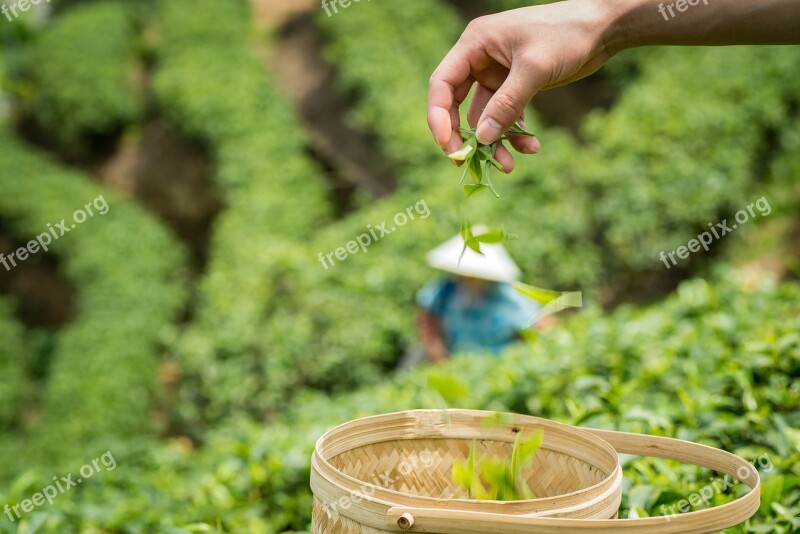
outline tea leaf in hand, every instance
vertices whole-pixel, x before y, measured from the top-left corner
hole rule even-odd
[[[448,155],[448,157],[454,161],[465,161],[476,148],[474,144],[467,142],[457,151]]]
[[[536,135],[526,130],[521,126],[519,122],[517,122],[506,132],[506,136],[513,135],[519,135],[531,137],[535,137]]]
[[[475,184],[481,184],[484,176],[483,169],[480,159],[476,157],[472,157],[468,163],[468,168],[473,180]]]

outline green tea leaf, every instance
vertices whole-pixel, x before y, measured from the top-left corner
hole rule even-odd
[[[463,183],[469,170],[470,166],[467,164],[468,165],[463,165],[463,170],[459,181],[459,185],[463,185]]]
[[[452,476],[453,480],[458,486],[468,490],[471,486],[471,473],[468,460],[458,460],[454,462],[452,469]]]
[[[765,479],[762,483],[762,490],[760,510],[762,514],[768,514],[773,503],[779,503],[783,494],[784,484],[784,479],[783,475],[777,475]]]
[[[493,244],[502,242],[506,237],[505,233],[501,230],[489,230],[485,232],[478,235],[474,236],[473,240],[474,239],[481,243]]]
[[[474,237],[471,239],[466,243],[469,248],[481,255],[483,255],[483,253],[480,249],[480,241],[476,238]]]
[[[475,147],[470,143],[466,143],[458,150],[448,155],[449,158],[454,161],[459,161],[463,162],[475,151]]]
[[[484,189],[488,188],[488,186],[484,184],[466,184],[468,185],[463,185],[463,187],[466,198],[468,198],[474,194]]]
[[[523,465],[531,461],[542,446],[544,435],[543,431],[538,431],[520,442],[519,449],[520,460]]]
[[[499,193],[495,189],[491,181],[490,176],[489,177],[492,164],[490,161],[487,161],[485,165],[485,170],[484,175],[486,180],[486,184],[496,198],[500,198]]]
[[[530,132],[525,129],[517,121],[506,133],[506,135],[520,135],[524,136],[535,137],[536,135]]]
[[[515,289],[522,294],[541,304],[546,304],[554,300],[562,294],[557,291],[549,290],[536,287],[519,282],[513,284]]]
[[[468,164],[469,172],[473,179],[474,183],[478,184],[482,183],[483,175],[483,167],[480,162],[479,158],[474,157],[470,159]]]

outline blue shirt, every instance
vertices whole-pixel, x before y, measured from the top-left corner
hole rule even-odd
[[[477,296],[465,290],[453,278],[429,283],[417,293],[417,305],[432,314],[440,322],[447,347],[451,353],[470,351],[479,351],[497,353],[517,339],[517,334],[540,308],[538,304],[519,293],[509,283],[491,283],[484,294]]]

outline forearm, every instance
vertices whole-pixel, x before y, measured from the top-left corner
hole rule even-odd
[[[612,54],[627,48],[652,45],[733,45],[756,44],[800,44],[800,0],[690,0],[643,0],[598,0],[605,4],[610,16],[606,38],[608,49]]]

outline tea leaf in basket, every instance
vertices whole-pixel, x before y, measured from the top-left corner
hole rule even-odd
[[[452,470],[452,478],[456,485],[465,488],[470,488],[472,483],[472,474],[469,468],[469,461],[460,460],[454,462]]]
[[[467,463],[467,471],[469,474],[469,479],[468,483],[469,493],[470,498],[474,497],[476,493],[476,487],[475,460],[475,456],[477,441],[476,439],[473,439]]]
[[[535,494],[530,488],[524,476],[524,470],[530,466],[543,441],[543,432],[539,431],[527,437],[517,433],[512,450],[511,458],[507,461],[490,458],[478,459],[476,453],[477,440],[473,439],[468,459],[454,462],[452,470],[452,479],[456,485],[466,490],[470,498],[482,500],[494,500],[509,501],[535,498]]]
[[[512,452],[510,475],[510,485],[514,490],[515,499],[525,498],[523,494],[533,494],[528,485],[525,479],[522,475],[522,471],[531,464],[543,441],[543,432],[539,431],[526,438],[522,438],[522,433],[518,433],[515,440]]]
[[[543,431],[537,431],[527,438],[523,440],[521,440],[518,435],[518,443],[519,445],[518,454],[521,466],[525,465],[533,460],[536,454],[540,449],[543,442],[544,435]]]
[[[486,500],[516,500],[513,496],[508,494],[509,482],[507,478],[508,474],[505,464],[501,461],[488,459],[480,462],[480,476],[483,480],[486,486]]]

